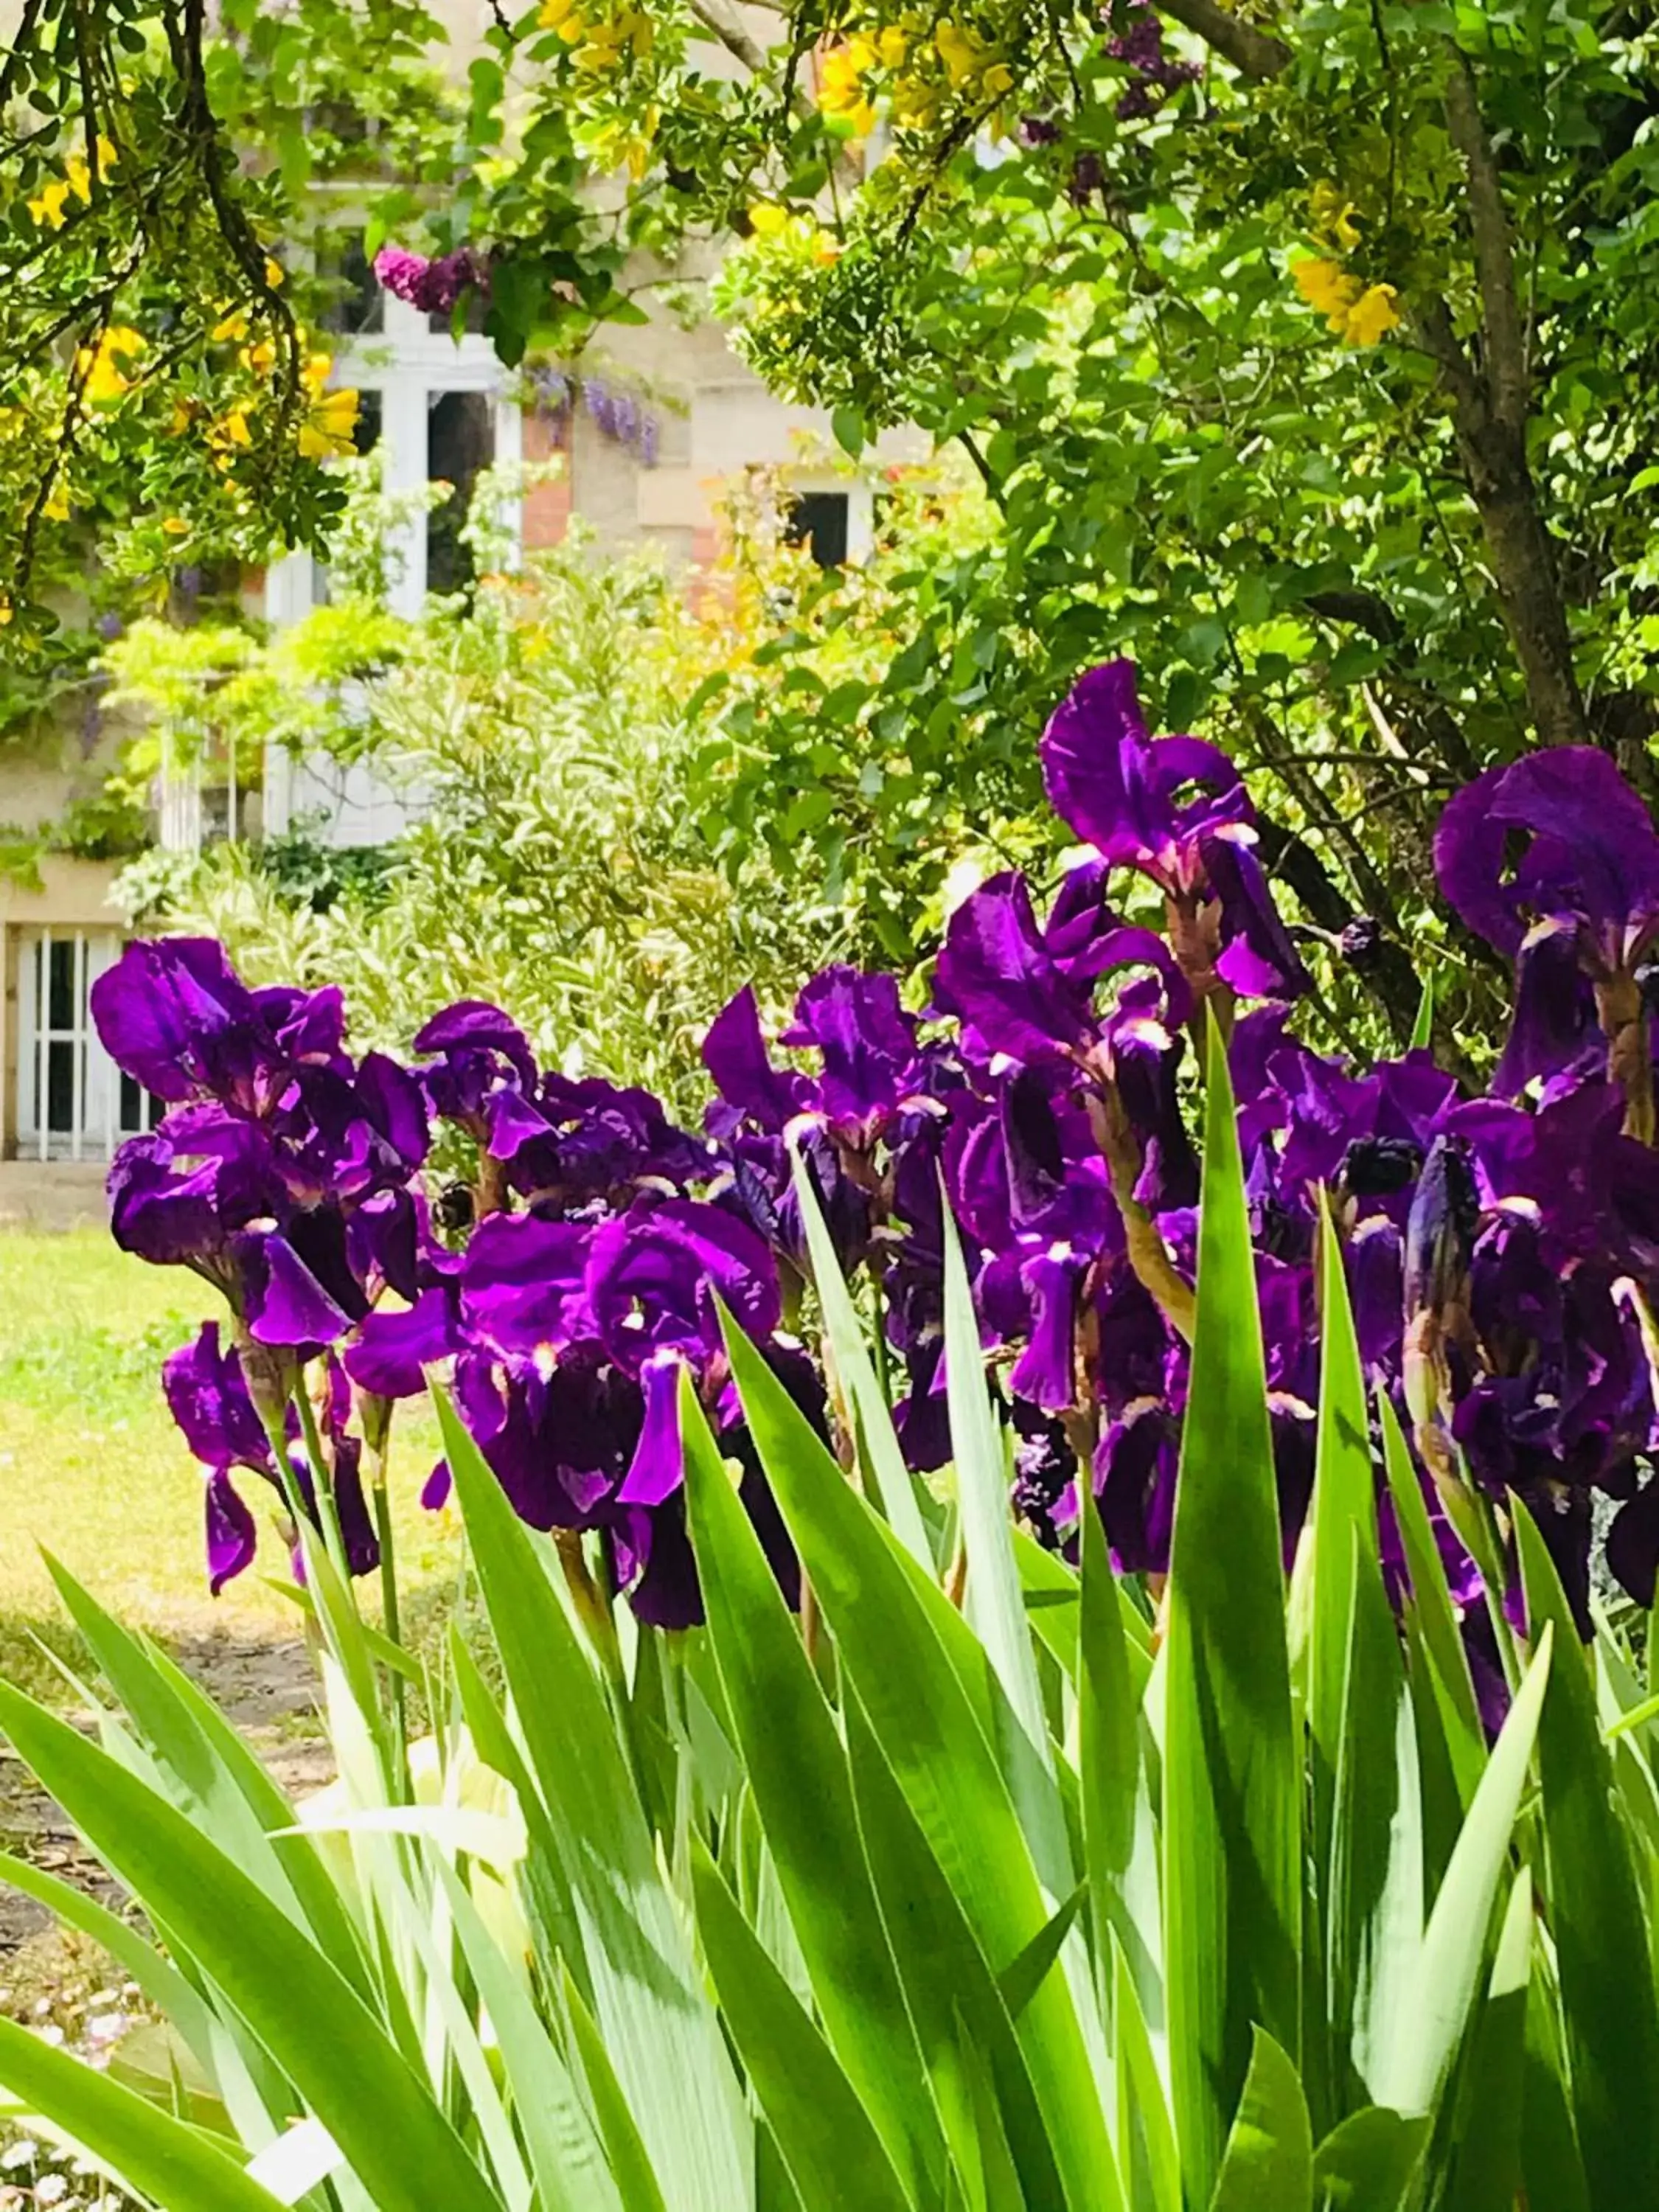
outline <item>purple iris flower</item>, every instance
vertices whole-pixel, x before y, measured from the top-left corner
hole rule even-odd
[[[253,1115],[274,1107],[300,1066],[331,1065],[339,1058],[343,1027],[342,994],[333,987],[311,994],[288,989],[250,990],[237,975],[221,945],[211,939],[175,938],[129,942],[116,962],[92,986],[89,1007],[102,1044],[119,1066],[155,1096],[171,1103],[206,1097]]]
[[[1218,747],[1188,736],[1151,738],[1139,708],[1133,663],[1117,659],[1085,673],[1049,721],[1040,746],[1046,787],[1057,814],[1109,865],[1131,866],[1157,883],[1166,896],[1171,941],[1182,969],[1198,996],[1209,995],[1220,982],[1243,996],[1292,998],[1307,988],[1307,974],[1277,912],[1255,849],[1254,810],[1233,763]]]
[[[258,1545],[256,1520],[232,1478],[235,1468],[258,1474],[271,1486],[285,1510],[289,1503],[266,1434],[246,1386],[240,1355],[234,1346],[221,1346],[218,1324],[208,1322],[192,1341],[171,1354],[162,1367],[162,1383],[167,1403],[189,1448],[207,1474],[204,1498],[209,1587],[214,1595],[252,1563]],[[331,1373],[321,1431],[331,1459],[330,1474],[349,1566],[355,1576],[372,1572],[379,1562],[379,1549],[361,1480],[361,1440],[343,1432],[345,1404],[337,1371]],[[296,1492],[314,1526],[319,1526],[312,1472],[303,1455],[290,1450],[290,1469]],[[304,1573],[297,1545],[292,1558],[296,1577]]]
[[[915,1019],[901,1007],[896,978],[837,964],[821,971],[798,994],[793,1024],[781,1040],[787,1047],[817,1048],[823,1063],[814,1106],[837,1141],[853,1151],[866,1152],[893,1120],[915,1079],[916,1053]]]
[[[1468,924],[1517,963],[1516,1018],[1493,1087],[1513,1097],[1534,1079],[1577,1078],[1601,1064],[1625,1091],[1627,1127],[1645,1143],[1654,1136],[1652,1069],[1638,972],[1659,932],[1659,837],[1646,809],[1607,757],[1593,747],[1562,747],[1537,753],[1481,775],[1449,802],[1436,836],[1435,862],[1443,892]]]

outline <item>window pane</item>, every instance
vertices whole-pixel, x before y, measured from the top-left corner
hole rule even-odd
[[[479,392],[432,392],[428,402],[428,480],[448,482],[454,489],[444,503],[428,520],[427,589],[435,592],[454,592],[471,581],[473,572],[470,550],[459,538],[477,475],[493,464],[495,451],[495,408],[491,395]]]
[[[76,1047],[66,1040],[52,1042],[47,1047],[47,1126],[49,1132],[68,1133],[74,1127],[74,1061]]]
[[[50,945],[50,959],[47,1027],[53,1030],[69,1030],[78,1025],[75,985],[76,946],[75,939],[56,939]]]
[[[351,336],[381,332],[384,325],[384,294],[364,252],[362,231],[324,234],[317,246],[317,271],[328,287],[328,301],[319,319],[323,329],[333,334]]]
[[[144,1091],[132,1077],[122,1072],[119,1077],[119,1130],[124,1135],[141,1133],[154,1127],[166,1109],[161,1102]]]
[[[791,544],[806,545],[817,566],[827,568],[842,566],[848,559],[849,498],[846,493],[809,492],[796,495],[793,502],[785,536]]]

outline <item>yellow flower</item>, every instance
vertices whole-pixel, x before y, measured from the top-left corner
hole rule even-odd
[[[988,99],[1000,99],[1012,88],[1014,82],[1014,73],[1007,64],[998,63],[987,69],[981,79],[981,90]]]
[[[176,515],[165,518],[160,526],[164,533],[173,537],[179,537],[188,534],[189,524],[183,519]]]
[[[896,67],[902,62],[907,52],[908,41],[905,31],[896,26],[890,26],[881,30],[877,43],[879,59],[884,66]]]
[[[836,47],[823,58],[820,76],[819,106],[830,113],[848,112],[862,100],[861,75],[850,46]]]
[[[210,334],[215,342],[222,342],[244,339],[248,334],[248,323],[246,314],[243,310],[238,309],[222,317]]]
[[[574,9],[575,0],[543,0],[543,4],[538,10],[538,23],[543,28],[558,31]]]
[[[301,371],[301,381],[307,393],[314,399],[322,392],[333,368],[332,356],[323,352],[308,356]]]
[[[354,388],[340,388],[315,396],[298,436],[299,451],[304,458],[319,459],[349,453],[354,448],[354,435],[359,411],[359,394]]]
[[[751,228],[755,234],[763,237],[779,236],[786,229],[789,218],[787,210],[777,205],[769,204],[758,204],[750,208],[749,214]]]
[[[244,410],[240,408],[233,408],[209,432],[212,441],[220,445],[231,445],[246,447],[252,445],[252,436]]]
[[[814,234],[811,240],[811,255],[814,261],[822,266],[832,264],[840,258],[842,249],[840,240],[828,230],[819,229]]]
[[[972,32],[946,21],[939,25],[935,33],[935,46],[945,64],[952,88],[959,88],[979,71],[982,54],[980,42]]]
[[[1348,312],[1344,336],[1348,345],[1364,348],[1377,343],[1385,333],[1398,325],[1401,319],[1394,303],[1398,295],[1395,287],[1385,283],[1369,285]]]
[[[10,625],[14,617],[14,611],[11,600],[8,598],[0,595],[0,627]]]
[[[1305,259],[1294,264],[1291,273],[1299,290],[1310,305],[1325,316],[1328,328],[1350,346],[1366,347],[1375,344],[1401,320],[1394,303],[1397,296],[1396,288],[1382,283],[1367,286],[1361,279],[1328,260]]]
[[[68,520],[72,511],[69,490],[66,483],[60,479],[55,484],[42,510],[46,519],[60,521]]]
[[[894,89],[893,110],[896,121],[902,127],[920,131],[930,131],[937,121],[939,111],[939,101],[935,91],[919,80],[902,81]]]
[[[273,289],[280,288],[285,280],[286,272],[281,263],[267,253],[264,259],[264,279],[268,287]]]
[[[1343,252],[1352,251],[1361,241],[1354,204],[1344,199],[1337,185],[1324,180],[1315,186],[1310,198],[1314,228],[1330,236]]]
[[[1357,279],[1345,273],[1339,264],[1328,259],[1299,259],[1292,267],[1291,275],[1299,291],[1310,306],[1328,318],[1346,317],[1346,311],[1359,296],[1363,289]]]
[[[46,224],[55,230],[63,228],[65,219],[65,204],[70,192],[70,184],[63,180],[54,179],[46,184],[39,195],[29,199],[27,204],[31,216],[37,225]]]
[[[76,356],[76,368],[83,374],[82,396],[94,405],[118,401],[130,387],[131,381],[121,364],[129,365],[145,348],[146,342],[141,334],[127,326],[111,325],[102,333],[95,349],[81,349]]]
[[[275,364],[277,351],[270,338],[262,338],[252,345],[240,349],[239,361],[256,376],[262,378],[268,376]]]

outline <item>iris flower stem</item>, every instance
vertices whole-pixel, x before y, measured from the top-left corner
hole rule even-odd
[[[354,1606],[356,1602],[330,1464],[325,1455],[313,1406],[302,1377],[294,1391],[302,1435],[313,1474],[313,1490],[325,1544],[330,1557]]]
[[[381,1452],[371,1469],[373,1507],[380,1555],[379,1568],[384,1632],[393,1644],[403,1644],[400,1602],[396,1566],[395,1528],[386,1476],[386,1454]],[[405,1686],[397,1668],[387,1668],[396,1771],[404,1771],[407,1747],[407,1718]]]
[[[873,1291],[873,1361],[884,1403],[890,1407],[892,1403],[889,1354],[886,1335],[886,1302],[884,1281],[880,1272],[872,1266],[871,1272]]]

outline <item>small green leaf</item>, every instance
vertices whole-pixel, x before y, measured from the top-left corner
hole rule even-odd
[[[1295,2066],[1271,2036],[1258,2028],[1243,2092],[1229,2135],[1210,2212],[1309,2212],[1312,2203],[1314,2147],[1307,2106]]]

